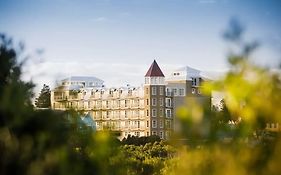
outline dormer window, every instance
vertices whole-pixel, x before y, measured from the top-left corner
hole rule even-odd
[[[192,78],[192,86],[199,86],[201,79],[202,78]]]

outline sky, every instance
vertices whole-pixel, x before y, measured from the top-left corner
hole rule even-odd
[[[120,86],[128,84],[139,86],[144,82],[144,75],[155,58],[167,77],[171,70],[185,66],[189,66],[203,71],[220,72],[229,69],[226,61],[227,43],[223,40],[222,35],[231,19],[238,19],[245,28],[245,39],[250,41],[257,40],[262,44],[255,54],[255,62],[262,65],[274,67],[280,62],[281,54],[281,1],[277,0],[0,0],[0,32],[4,33],[13,38],[15,42],[25,42],[25,54],[30,56],[24,67],[24,79],[33,81],[37,84],[36,91],[40,90],[45,83],[53,87],[56,80],[68,76],[75,75],[94,76],[104,80],[106,86]]]

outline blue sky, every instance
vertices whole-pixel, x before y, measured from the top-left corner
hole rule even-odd
[[[221,36],[230,19],[234,17],[240,20],[246,28],[246,38],[250,40],[257,39],[262,45],[255,56],[256,62],[266,65],[275,66],[280,59],[281,41],[281,1],[277,0],[0,0],[0,32],[4,32],[16,40],[25,42],[28,53],[32,53],[37,49],[43,49],[44,53],[40,57],[34,56],[25,68],[25,78],[32,78],[40,87],[42,83],[52,84],[56,78],[72,75],[92,75],[104,79],[109,86],[127,84],[140,85],[143,81],[143,75],[155,58],[164,71],[187,65],[202,70],[221,71],[227,69],[226,56],[226,45]]]

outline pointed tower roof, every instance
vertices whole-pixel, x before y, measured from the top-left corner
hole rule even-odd
[[[152,64],[146,74],[145,77],[165,77],[160,68],[155,60],[154,60]]]

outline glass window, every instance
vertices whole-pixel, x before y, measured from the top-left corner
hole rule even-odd
[[[173,90],[174,95],[177,96],[177,89],[175,87]]]
[[[163,106],[163,98],[159,98],[159,105],[162,106]]]
[[[179,94],[180,96],[184,96],[185,94],[184,93],[184,89],[182,88],[180,89],[179,90]]]
[[[157,105],[157,101],[156,98],[152,98],[152,106],[156,106]]]
[[[161,139],[165,138],[163,136],[163,132],[161,130],[159,134],[161,135],[159,135]]]
[[[162,95],[163,95],[163,87],[160,87],[159,90],[159,94]]]
[[[161,108],[159,111],[159,116],[162,117],[163,117],[163,110]]]
[[[156,87],[152,87],[152,95],[157,95],[157,88]]]
[[[166,116],[167,118],[171,118],[171,109],[166,109]]]
[[[171,121],[170,120],[166,120],[166,125],[167,129],[171,129]]]
[[[159,127],[162,128],[163,128],[163,120],[159,120]]]
[[[157,122],[158,121],[154,120],[152,122],[152,128],[157,128]]]
[[[152,116],[155,117],[156,117],[157,114],[156,109],[152,109]]]

